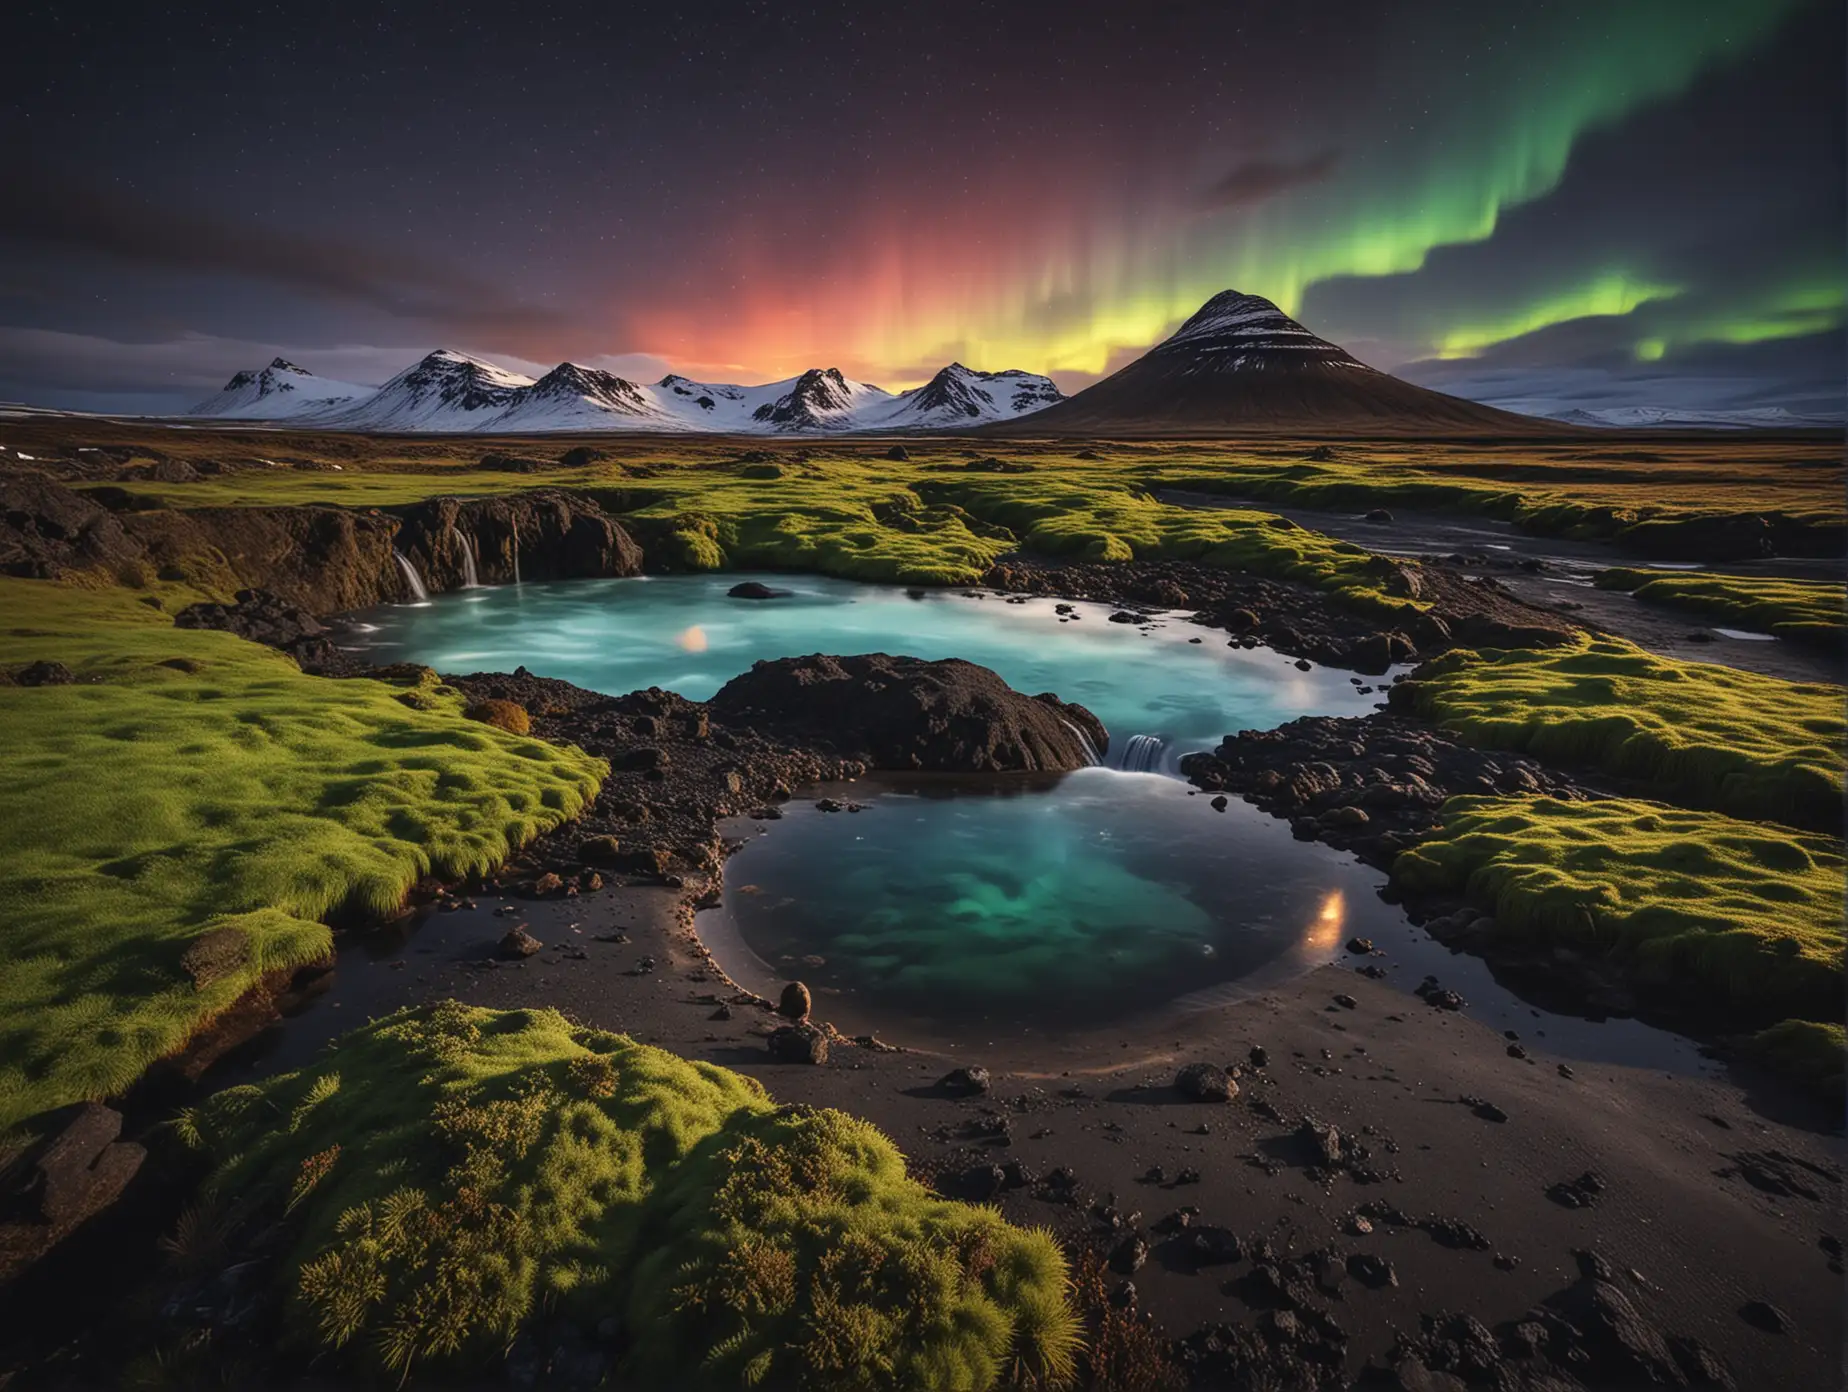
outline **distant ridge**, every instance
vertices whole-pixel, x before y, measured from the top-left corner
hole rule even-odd
[[[1369,367],[1338,346],[1313,334],[1267,299],[1229,289],[1214,296],[1167,339],[1118,372],[1027,419],[996,424],[981,433],[1023,436],[1205,435],[1247,433],[1526,434],[1567,428],[1429,390]]]
[[[671,374],[654,383],[638,383],[597,368],[562,362],[538,380],[455,350],[438,349],[375,389],[323,379],[279,358],[263,370],[238,372],[223,390],[194,408],[192,415],[235,420],[287,421],[306,428],[368,432],[474,433],[637,432],[807,435],[959,428],[1013,419],[1064,399],[1050,378],[1018,371],[979,372],[951,363],[918,388],[898,393],[850,379],[836,368],[812,369],[794,378],[756,386],[702,383]]]

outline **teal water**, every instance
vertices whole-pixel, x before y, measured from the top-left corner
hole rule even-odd
[[[1372,935],[1404,921],[1375,894],[1384,877],[1325,847],[1293,839],[1288,824],[1235,801],[1222,812],[1172,777],[1093,768],[1023,790],[912,780],[874,786],[862,812],[821,813],[810,803],[794,804],[728,861],[723,915],[755,958],[734,975],[798,979],[868,1019],[903,1017],[952,1034],[972,1025],[1053,1029],[1122,1018],[1230,983],[1280,978],[1333,959],[1351,934]],[[716,933],[707,939],[730,971],[735,963]]]
[[[1122,764],[1132,736],[1160,736],[1160,755],[1146,741],[1137,752],[1140,767],[1170,766],[1179,753],[1208,747],[1238,729],[1267,728],[1305,714],[1363,714],[1380,698],[1358,693],[1347,672],[1317,666],[1305,672],[1272,650],[1230,648],[1224,633],[1168,617],[1149,629],[1107,622],[1111,606],[1075,602],[1064,616],[1051,599],[976,598],[950,591],[913,591],[818,577],[728,573],[531,584],[454,592],[420,605],[388,606],[357,617],[366,627],[352,640],[381,661],[412,660],[455,674],[524,667],[613,695],[657,685],[692,699],[705,699],[755,661],[820,652],[841,655],[882,652],[932,659],[959,657],[994,669],[1015,688],[1031,694],[1048,691],[1091,708],[1111,733],[1112,762]],[[728,598],[725,591],[747,577],[792,592],[768,602]]]

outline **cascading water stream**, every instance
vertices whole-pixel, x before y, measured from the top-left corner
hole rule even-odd
[[[1077,736],[1086,755],[1087,761],[1092,766],[1101,765],[1103,761],[1095,746],[1083,729],[1069,721],[1062,721],[1066,726]]]
[[[411,561],[400,552],[394,549],[393,554],[409,585],[416,602],[427,603],[429,599],[428,591]]]
[[[521,584],[519,556],[519,541],[517,527],[517,520],[509,518],[512,535],[512,559],[513,581],[516,586]]]
[[[1122,769],[1131,772],[1157,772],[1161,770],[1163,752],[1166,746],[1166,739],[1161,735],[1140,734],[1131,736],[1124,747]]]
[[[478,573],[472,538],[452,526],[451,531],[455,536],[462,553],[464,584],[465,589],[481,588]]]

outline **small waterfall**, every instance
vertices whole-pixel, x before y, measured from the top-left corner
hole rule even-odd
[[[1093,743],[1083,729],[1070,721],[1062,721],[1078,738],[1085,753],[1088,763],[1093,766],[1100,765],[1103,761]]]
[[[461,549],[463,562],[464,589],[472,589],[481,587],[478,575],[473,539],[452,526],[451,531]]]
[[[394,549],[393,554],[409,585],[416,602],[427,602],[429,597],[427,590],[412,562],[400,552]]]
[[[1162,764],[1162,756],[1166,743],[1161,735],[1139,734],[1131,736],[1124,747],[1122,767],[1127,772],[1159,772]]]
[[[512,533],[512,560],[513,582],[517,587],[521,582],[519,555],[519,541],[517,527],[517,518],[510,517],[510,525]]]

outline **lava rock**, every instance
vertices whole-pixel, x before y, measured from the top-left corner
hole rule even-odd
[[[799,981],[792,981],[783,988],[777,1007],[777,1013],[793,1021],[799,1022],[807,1019],[812,1006],[811,994],[805,984]]]
[[[1109,1263],[1111,1269],[1126,1275],[1132,1275],[1146,1263],[1150,1251],[1148,1241],[1139,1233],[1130,1233],[1110,1252]]]
[[[1348,1274],[1363,1285],[1373,1289],[1379,1289],[1398,1286],[1398,1279],[1392,1263],[1372,1253],[1355,1253],[1348,1256],[1345,1264]]]
[[[939,1080],[937,1089],[949,1095],[963,1097],[987,1094],[991,1088],[991,1078],[987,1068],[977,1065],[954,1069]]]
[[[1203,1102],[1222,1103],[1230,1101],[1238,1092],[1238,1086],[1223,1067],[1207,1063],[1195,1063],[1184,1066],[1177,1072],[1173,1085],[1176,1091],[1189,1100]]]
[[[1739,1310],[1740,1317],[1753,1326],[1766,1332],[1780,1334],[1788,1333],[1793,1327],[1793,1322],[1788,1314],[1778,1307],[1762,1300],[1754,1299],[1741,1306]]]
[[[1086,766],[1108,748],[1108,733],[1094,714],[1049,693],[1031,697],[1015,691],[992,671],[958,659],[938,661],[876,654],[845,657],[819,655],[759,662],[720,690],[709,705],[719,720],[804,744],[816,744],[879,769],[963,772],[1066,771]]]
[[[790,596],[791,591],[771,587],[756,581],[745,581],[733,586],[727,591],[728,597],[752,600],[768,600]]]
[[[510,929],[499,942],[497,952],[502,959],[519,960],[531,957],[543,949],[544,944],[529,932],[522,923]]]
[[[767,1037],[767,1048],[772,1059],[779,1062],[819,1065],[826,1063],[829,1051],[828,1039],[824,1032],[812,1024],[802,1023],[778,1028]]]

